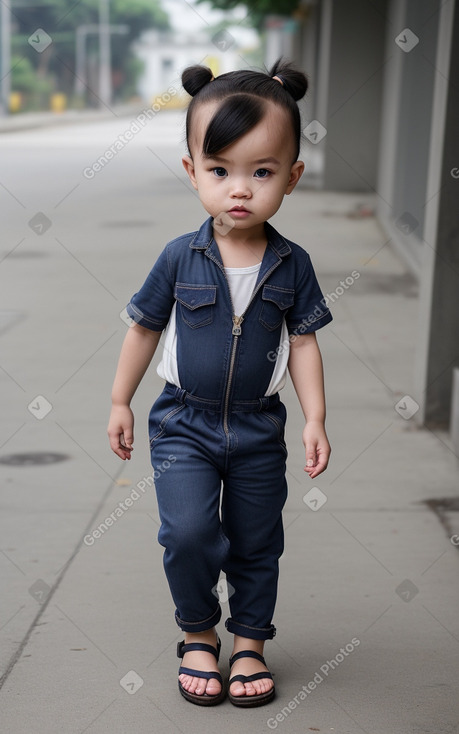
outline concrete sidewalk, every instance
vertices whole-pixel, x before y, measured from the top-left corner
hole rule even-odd
[[[40,128],[47,128],[60,125],[90,122],[119,117],[134,117],[142,111],[146,107],[141,102],[135,103],[115,104],[110,107],[99,109],[85,109],[81,110],[73,109],[65,110],[59,113],[54,113],[49,111],[39,112],[29,112],[12,114],[5,116],[0,116],[0,133],[18,132],[24,130],[30,130]]]
[[[319,334],[325,368],[332,461],[326,473],[311,483],[303,471],[300,410],[290,383],[282,394],[288,408],[289,496],[285,511],[286,541],[275,620],[277,635],[264,650],[275,679],[278,696],[269,706],[249,711],[236,710],[229,702],[208,710],[187,704],[177,692],[175,647],[182,636],[172,618],[173,609],[162,567],[162,550],[157,544],[158,518],[151,478],[145,425],[150,405],[162,386],[152,365],[132,403],[136,416],[136,448],[132,461],[124,464],[111,454],[105,437],[110,387],[125,327],[118,316],[127,296],[139,287],[153,256],[132,236],[127,257],[125,230],[94,251],[95,272],[102,272],[120,299],[101,301],[98,311],[84,309],[91,292],[73,295],[62,264],[38,259],[29,268],[10,263],[4,296],[13,309],[19,282],[31,308],[49,292],[40,338],[26,322],[2,334],[2,354],[17,354],[1,361],[10,376],[0,375],[5,392],[3,455],[23,451],[54,451],[70,457],[45,469],[1,464],[3,517],[3,687],[1,693],[2,731],[14,734],[150,733],[259,732],[277,730],[283,734],[314,731],[348,734],[414,734],[458,731],[459,552],[425,501],[458,494],[458,465],[446,434],[417,429],[409,415],[415,408],[412,377],[417,321],[417,288],[374,220],[347,217],[362,200],[371,206],[370,196],[299,191],[290,196],[272,223],[288,237],[304,245],[311,254],[323,291],[330,296],[334,321]],[[191,210],[195,219],[200,206],[181,186],[157,194],[156,254],[171,235],[171,220],[178,234],[187,229]],[[35,386],[24,395],[11,383],[24,384],[38,364],[43,393],[54,409],[38,423],[31,411],[47,412]],[[132,217],[147,217],[148,200],[139,184]],[[221,623],[223,674],[227,675],[230,640]],[[118,508],[117,521],[97,536],[97,527]],[[105,345],[83,366],[93,338]],[[58,277],[60,290],[58,308],[52,298]]]

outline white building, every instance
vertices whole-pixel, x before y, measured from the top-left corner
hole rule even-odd
[[[245,66],[239,54],[239,46],[231,32],[226,30],[218,32],[212,36],[203,31],[191,33],[181,31],[167,32],[162,32],[155,29],[151,29],[144,32],[134,46],[135,53],[145,64],[144,71],[138,82],[138,93],[146,101],[150,102],[152,98],[160,95],[168,90],[172,86],[181,91],[180,75],[184,68],[193,64],[204,64],[211,68],[215,76]]]

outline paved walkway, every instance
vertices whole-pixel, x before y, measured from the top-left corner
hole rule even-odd
[[[70,459],[44,467],[2,466],[2,641],[3,687],[1,691],[2,731],[14,734],[226,733],[278,731],[283,734],[314,731],[344,734],[415,734],[459,731],[458,650],[459,552],[425,501],[457,494],[458,467],[446,434],[417,429],[409,415],[415,407],[412,391],[417,315],[416,286],[373,219],[348,217],[359,203],[372,204],[371,197],[299,190],[290,197],[272,223],[311,252],[323,291],[331,298],[334,321],[318,335],[325,365],[332,461],[327,472],[312,483],[302,471],[301,414],[290,384],[282,394],[289,411],[289,497],[285,512],[286,550],[281,562],[280,592],[275,621],[279,634],[265,648],[279,695],[268,707],[240,712],[229,703],[207,710],[187,704],[177,693],[175,646],[181,635],[172,618],[173,609],[163,573],[161,548],[156,543],[158,524],[145,432],[148,408],[162,384],[151,368],[134,400],[137,432],[134,459],[126,465],[110,454],[105,435],[111,381],[123,333],[118,304],[108,298],[89,319],[81,303],[92,293],[75,295],[65,277],[51,318],[44,319],[39,334],[24,322],[2,333],[2,371],[4,435],[1,455],[20,452],[63,453]],[[26,292],[30,309],[43,301],[50,308],[60,262],[37,258],[30,268],[11,262],[4,293],[12,310]],[[105,279],[129,294],[139,286],[139,261],[151,261],[151,254],[134,245],[134,259],[128,256],[129,231],[112,236]],[[179,187],[172,196],[159,192],[155,247],[170,237],[172,220],[178,234],[183,230],[191,197]],[[18,386],[39,365],[44,395],[21,393]],[[224,675],[231,643],[221,624]],[[94,339],[104,345],[84,366],[80,365]],[[51,390],[64,364],[72,379]],[[137,206],[133,217],[148,218],[147,197],[143,213]],[[73,369],[72,354],[81,359]],[[111,515],[113,521],[96,530]]]
[[[141,102],[112,105],[110,108],[77,110],[73,109],[65,110],[59,113],[55,113],[47,111],[41,112],[33,112],[10,114],[4,116],[0,115],[0,133],[17,132],[23,130],[28,130],[40,128],[47,128],[59,125],[67,124],[71,124],[115,118],[119,116],[132,115],[132,117],[142,111],[143,107]]]

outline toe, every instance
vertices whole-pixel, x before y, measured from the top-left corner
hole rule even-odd
[[[259,694],[267,693],[272,687],[272,683],[271,679],[261,679],[259,680],[254,682],[254,684],[253,684],[256,689],[256,693]]]
[[[246,694],[246,690],[244,684],[240,681],[236,681],[231,685],[230,690],[232,695],[237,696],[241,696]]]
[[[186,690],[190,693],[195,693],[196,689],[196,681],[197,679],[190,675],[188,675],[187,678],[187,683]]]
[[[220,682],[216,679],[215,678],[211,678],[207,683],[207,687],[205,688],[205,692],[209,695],[215,695],[219,694],[221,690],[221,686]]]
[[[188,675],[182,674],[179,676],[179,680],[182,686],[185,690],[189,689],[190,682],[190,678]]]
[[[183,688],[189,692],[198,695],[203,695],[206,693],[209,695],[218,695],[221,690],[221,683],[216,679],[211,679],[209,680],[197,677],[193,677],[182,673],[179,677],[180,682]]]
[[[197,695],[201,695],[205,692],[206,684],[206,680],[201,678],[195,677],[193,677],[192,682],[192,686],[189,690]]]
[[[257,691],[252,682],[247,682],[249,683],[245,683],[245,693],[250,696],[254,695],[258,692]]]

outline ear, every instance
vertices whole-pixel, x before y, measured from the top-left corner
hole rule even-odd
[[[198,190],[197,182],[195,174],[195,170],[194,163],[192,159],[189,155],[182,156],[182,163],[187,173],[194,188]]]
[[[304,163],[301,161],[296,161],[292,166],[290,171],[290,175],[286,191],[287,195],[291,193],[295,187],[302,175],[304,171]]]

